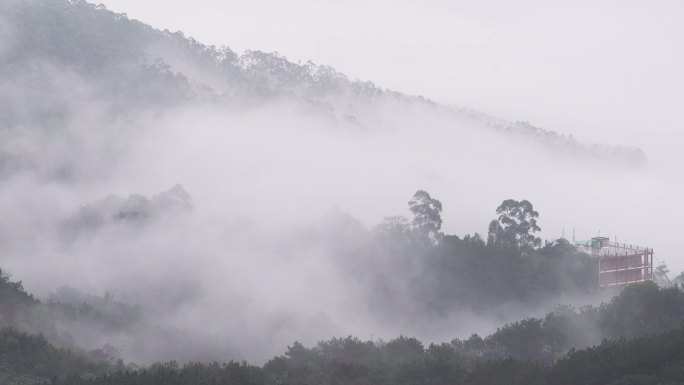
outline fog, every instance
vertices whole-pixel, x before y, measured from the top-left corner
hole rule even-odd
[[[684,5],[679,1],[659,0],[648,5],[638,1],[554,1],[525,0],[513,3],[499,0],[473,1],[424,1],[419,3],[399,0],[364,1],[225,1],[203,0],[193,2],[150,0],[103,0],[104,5],[162,29],[181,30],[205,43],[230,47],[239,52],[250,49],[280,52],[291,59],[329,64],[353,78],[369,80],[386,87],[488,112],[513,121],[523,120],[594,141],[641,146],[655,157],[659,147],[673,140],[682,141],[681,130],[684,120],[680,106],[684,103],[684,78],[679,70],[684,64],[684,55],[679,38],[684,32],[680,19]]]
[[[541,237],[552,240],[560,237],[585,239],[599,234],[655,248],[657,260],[666,260],[676,273],[682,268],[676,236],[678,220],[684,212],[679,202],[684,186],[678,175],[683,161],[676,140],[657,139],[645,142],[646,163],[625,161],[606,147],[570,149],[493,129],[478,115],[416,99],[386,95],[370,101],[346,95],[339,103],[323,107],[302,98],[267,98],[249,103],[208,100],[180,101],[169,106],[139,107],[112,114],[108,99],[91,79],[73,71],[34,60],[26,73],[50,79],[35,89],[24,89],[26,78],[3,78],[0,95],[11,96],[10,116],[20,123],[2,130],[0,209],[0,254],[3,266],[41,298],[59,297],[58,288],[65,285],[100,297],[110,292],[118,301],[142,308],[142,319],[129,328],[90,332],[63,325],[81,347],[94,348],[109,342],[120,348],[125,359],[133,361],[243,359],[262,363],[296,340],[309,344],[334,336],[356,335],[362,338],[392,338],[402,334],[436,342],[494,330],[504,322],[549,311],[559,302],[598,302],[600,298],[555,298],[530,308],[511,303],[484,312],[462,307],[430,315],[410,300],[393,304],[376,301],[367,271],[381,271],[398,298],[407,297],[421,285],[404,278],[420,276],[421,262],[418,255],[410,275],[393,267],[392,255],[375,254],[372,228],[386,216],[408,215],[407,203],[415,191],[423,189],[442,201],[445,234],[485,234],[497,207],[505,198],[529,199],[540,213]],[[33,102],[42,91],[49,95],[49,105]],[[353,103],[354,116],[343,113]],[[641,146],[621,139],[619,144]],[[580,138],[583,144],[595,138]]]
[[[541,213],[541,223],[549,237],[559,237],[564,225],[568,238],[573,225],[588,236],[604,228],[635,235],[645,231],[655,243],[657,233],[629,224],[628,217],[646,215],[656,199],[668,199],[668,185],[646,174],[648,168],[633,170],[552,154],[540,146],[421,116],[420,120],[405,119],[390,129],[367,129],[302,112],[292,103],[279,103],[232,113],[212,107],[187,107],[141,123],[140,131],[115,135],[114,143],[128,142],[127,150],[113,156],[106,151],[94,151],[109,146],[80,135],[72,148],[91,148],[87,153],[73,153],[53,142],[37,157],[47,164],[90,164],[79,178],[52,182],[27,170],[2,183],[4,265],[38,295],[45,297],[63,284],[97,295],[112,293],[117,300],[141,306],[148,317],[135,335],[107,335],[76,338],[83,345],[96,347],[108,342],[122,349],[124,357],[132,360],[245,358],[258,363],[278,353],[295,340],[310,344],[336,334],[389,339],[399,334],[414,335],[431,342],[493,331],[504,322],[551,310],[558,302],[579,301],[560,298],[534,308],[505,307],[477,315],[465,307],[432,318],[407,302],[400,314],[368,302],[369,286],[355,269],[372,268],[378,263],[363,258],[391,259],[370,253],[368,229],[388,215],[407,215],[406,203],[414,191],[423,187],[444,202],[445,233],[484,233],[497,205],[510,197],[532,199]],[[631,179],[650,183],[627,183],[629,190],[617,199],[604,189]],[[622,211],[631,199],[641,202],[626,213]],[[183,184],[166,195],[158,195],[178,183]],[[150,199],[128,198],[129,194],[143,194]],[[409,283],[392,286],[414,291]]]

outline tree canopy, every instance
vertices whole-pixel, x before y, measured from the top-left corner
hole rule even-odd
[[[534,210],[533,205],[527,200],[518,201],[513,199],[508,199],[503,201],[501,205],[497,207],[496,212],[499,215],[497,220],[492,221],[489,226],[488,237],[488,244],[500,247],[515,247],[520,250],[527,251],[541,246],[541,239],[533,235],[542,229],[537,224],[538,212]]]
[[[409,209],[413,215],[412,225],[413,229],[434,239],[438,239],[442,223],[441,213],[442,211],[442,203],[438,200],[431,197],[429,193],[423,190],[419,190],[414,195],[412,199],[408,203]]]

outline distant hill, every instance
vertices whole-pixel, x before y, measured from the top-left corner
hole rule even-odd
[[[225,108],[245,108],[277,100],[293,101],[314,113],[326,115],[343,125],[371,129],[392,129],[396,122],[406,118],[397,114],[413,114],[417,116],[438,116],[452,122],[454,127],[466,126],[491,131],[534,142],[555,152],[632,165],[643,163],[646,157],[640,149],[583,143],[571,137],[524,122],[510,122],[469,109],[440,104],[419,96],[410,96],[381,88],[370,82],[352,80],[330,67],[311,63],[293,63],[277,53],[246,51],[242,56],[225,47],[206,46],[180,32],[161,31],[126,16],[109,11],[104,6],[90,4],[82,0],[0,0],[0,64],[3,69],[0,76],[0,128],[32,125],[53,126],[64,120],[94,112],[80,110],[86,104],[113,119],[124,117],[129,120],[136,113],[150,113],[181,104],[216,104]]]

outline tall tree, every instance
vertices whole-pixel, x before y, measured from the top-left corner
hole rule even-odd
[[[527,200],[518,201],[513,199],[509,199],[502,202],[496,211],[499,216],[497,221],[490,222],[488,238],[488,244],[506,247],[515,247],[521,250],[528,250],[536,248],[541,245],[541,239],[533,235],[542,229],[537,225],[538,212],[534,210],[533,205]]]
[[[434,240],[439,239],[439,230],[441,229],[442,221],[441,217],[442,205],[440,201],[431,197],[429,193],[423,190],[419,190],[414,195],[412,200],[408,202],[409,210],[413,213],[414,217],[412,223],[412,228],[428,236]]]

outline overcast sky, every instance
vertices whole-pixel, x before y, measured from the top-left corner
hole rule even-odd
[[[106,7],[162,29],[180,30],[206,44],[225,45],[239,52],[249,49],[279,52],[291,59],[330,65],[354,78],[372,81],[381,86],[445,102],[473,108],[512,120],[525,120],[537,125],[578,136],[582,139],[653,148],[653,141],[672,143],[672,139],[681,140],[680,130],[684,124],[684,38],[684,1],[557,1],[525,0],[515,2],[490,0],[455,1],[357,0],[195,0],[191,1],[145,0],[103,0]]]

